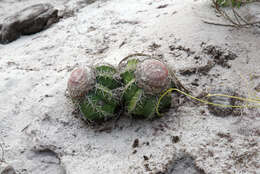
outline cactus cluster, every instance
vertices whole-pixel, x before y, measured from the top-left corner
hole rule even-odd
[[[147,59],[142,61],[138,59],[130,59],[122,66],[120,66],[119,71],[111,65],[100,65],[93,68],[90,67],[78,68],[72,72],[68,82],[68,92],[79,108],[83,116],[91,121],[104,120],[114,117],[117,110],[123,107],[128,114],[135,117],[152,118],[156,116],[156,108],[158,107],[159,111],[164,111],[170,107],[172,99],[170,93],[161,99],[159,106],[158,104],[158,100],[165,90],[171,87],[171,79],[169,75],[167,67],[160,61],[153,59]]]

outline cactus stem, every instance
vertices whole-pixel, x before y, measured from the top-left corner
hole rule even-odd
[[[131,113],[136,107],[139,101],[140,101],[143,94],[143,90],[142,89],[138,89],[134,96],[132,98],[128,107],[128,113]]]
[[[89,99],[88,97],[88,104],[89,102],[88,106],[89,104],[95,111],[95,112],[99,113],[99,115],[106,117],[113,115],[109,113],[102,110],[102,107],[97,105],[94,103],[93,102],[90,97]]]
[[[112,99],[113,95],[112,92],[110,90],[103,86],[99,84],[97,84],[95,85],[96,91],[96,93],[98,89],[99,90],[101,91],[103,96],[107,96],[104,94],[108,94],[108,97],[109,95]]]
[[[135,78],[133,79],[124,87],[123,91],[122,95],[123,94],[122,96],[126,93],[127,89],[131,89],[132,84],[134,84],[136,80]]]

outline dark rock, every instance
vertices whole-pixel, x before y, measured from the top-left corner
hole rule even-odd
[[[149,159],[145,154],[143,157],[145,161],[149,160]]]
[[[13,28],[5,26],[3,26],[0,32],[0,43],[2,44],[6,44],[11,42],[19,38],[21,34],[22,33],[18,32]]]
[[[180,137],[178,136],[172,136],[172,143],[178,143],[180,141]]]
[[[52,24],[58,21],[58,10],[54,9],[52,5],[47,3],[45,4],[39,4],[33,5],[22,10],[9,17],[5,18],[2,24],[0,24],[0,43],[2,44],[6,44],[11,42],[15,40],[21,36],[22,35],[27,35],[36,33],[41,31],[47,28]]]
[[[222,117],[226,116],[231,115],[234,109],[235,108],[230,107],[226,107],[210,105],[209,103],[208,108],[210,112],[211,113],[217,116],[222,116]],[[227,105],[235,105],[235,99],[227,97],[221,96],[210,96],[208,100],[208,101],[216,104]],[[226,89],[221,88],[217,88],[210,91],[210,94],[222,94],[226,95],[235,96],[236,95],[234,91],[229,88],[224,88]]]
[[[139,145],[139,139],[135,139],[132,145],[133,148],[137,148]]]

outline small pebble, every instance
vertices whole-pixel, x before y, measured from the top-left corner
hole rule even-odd
[[[135,139],[133,143],[132,147],[135,148],[139,146],[139,139]]]

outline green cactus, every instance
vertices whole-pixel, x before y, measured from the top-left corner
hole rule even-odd
[[[114,117],[117,110],[121,104],[122,100],[128,113],[133,116],[148,118],[156,117],[157,109],[162,112],[170,107],[172,98],[170,94],[168,94],[161,99],[159,106],[157,106],[160,97],[166,89],[170,87],[171,80],[168,74],[168,70],[164,64],[158,60],[152,59],[141,61],[138,59],[131,59],[126,62],[125,66],[120,66],[120,75],[118,72],[113,66],[107,65],[101,65],[94,68],[86,67],[78,68],[73,71],[68,82],[68,90],[71,97],[79,107],[82,114],[87,119],[91,121],[105,120]]]
[[[85,117],[86,118],[91,121],[104,120],[113,117],[116,110],[119,104],[119,98],[114,90],[119,87],[120,87],[120,82],[117,78],[116,76],[117,70],[113,67],[109,65],[100,65],[102,66],[97,66],[95,69],[96,79],[96,83],[93,89],[86,94],[84,99],[80,102],[79,106],[82,113]]]
[[[120,76],[124,85],[123,96],[124,103],[125,103],[128,114],[132,115],[132,116],[148,118],[152,118],[156,116],[156,108],[159,98],[164,90],[162,89],[159,93],[158,90],[155,92],[147,91],[146,88],[140,87],[137,80],[137,79],[141,77],[137,77],[135,76],[140,75],[135,71],[137,71],[137,67],[141,62],[137,59],[129,59],[126,64],[121,70]],[[172,99],[170,94],[167,94],[161,101],[159,107],[159,111],[163,111],[171,106],[171,100]]]
[[[102,65],[95,68],[96,72],[96,75],[97,83],[106,87],[112,90],[120,86],[120,82],[119,80],[115,78],[117,71],[115,68],[109,65]]]

